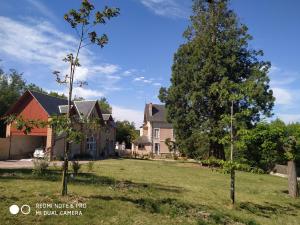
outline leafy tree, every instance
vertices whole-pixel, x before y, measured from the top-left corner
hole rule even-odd
[[[103,97],[99,100],[98,101],[99,105],[102,112],[102,113],[107,114],[111,114],[112,112],[112,108],[109,103],[105,97]]]
[[[276,120],[270,123],[264,122],[258,123],[256,127],[252,129],[248,129],[240,130],[239,135],[239,139],[237,143],[236,160],[241,163],[245,163],[251,166],[261,168],[265,170],[271,170],[276,163],[285,164],[286,160],[284,156],[283,144],[287,136],[287,132],[286,125],[280,120]]]
[[[59,71],[53,71],[56,77],[56,81],[61,84],[66,84],[68,88],[68,111],[66,119],[67,123],[66,128],[68,132],[73,126],[71,115],[71,107],[73,96],[73,91],[75,74],[76,68],[80,66],[79,57],[81,50],[85,47],[92,44],[96,44],[102,48],[108,43],[108,38],[106,34],[99,35],[95,30],[98,25],[104,25],[110,19],[119,15],[119,8],[109,8],[106,5],[102,11],[95,11],[95,7],[90,1],[86,0],[82,0],[81,6],[79,10],[72,9],[64,15],[64,18],[76,32],[78,36],[78,46],[74,54],[70,53],[62,60],[70,65],[70,71],[68,75],[61,76]],[[62,195],[67,195],[67,182],[68,164],[68,160],[70,148],[70,142],[72,142],[73,130],[67,138],[68,140],[65,146],[64,155],[63,175],[62,180]],[[81,87],[87,83],[83,81],[78,83]],[[75,134],[75,141],[77,137]]]
[[[65,94],[62,93],[62,94],[59,93],[54,91],[50,91],[49,93],[42,88],[32,83],[31,83],[25,87],[27,88],[25,89],[29,90],[43,93],[51,96],[60,98],[67,99],[67,96],[66,98]]]
[[[131,148],[131,143],[139,136],[138,132],[135,128],[135,126],[133,122],[131,124],[129,121],[125,120],[123,121],[116,121],[116,141],[120,143],[125,142],[126,146],[126,148]]]
[[[31,83],[27,85],[27,89],[31,91],[34,91],[46,94],[49,94],[47,92],[40,87],[35,84]]]
[[[269,85],[268,71],[271,64],[260,59],[263,53],[249,48],[248,43],[252,38],[248,33],[247,26],[239,22],[235,13],[228,8],[228,0],[194,0],[191,24],[184,33],[187,42],[182,44],[175,54],[172,69],[171,84],[169,88],[161,88],[159,99],[166,104],[168,121],[172,122],[175,131],[176,139],[180,150],[193,157],[205,155],[225,159],[224,145],[229,143],[230,106],[233,100],[235,136],[237,131],[242,128],[250,128],[260,121],[261,116],[270,116],[274,101]],[[201,147],[202,142],[208,143]]]
[[[287,125],[286,126],[287,134],[288,136],[292,136],[296,138],[296,149],[297,149],[295,157],[295,161],[296,165],[300,166],[300,123],[292,123]]]
[[[26,87],[25,86],[25,82],[22,78],[22,74],[18,73],[17,71],[12,69],[7,73],[5,73],[0,67],[0,120],[0,137],[4,137],[5,135],[5,124],[3,119],[1,119],[1,118],[7,111],[17,100],[24,91]]]
[[[26,82],[23,80],[22,75],[15,70],[11,70],[6,74],[1,68],[0,71],[0,106],[1,104],[0,111],[0,116],[3,116],[12,104],[16,102],[16,101],[26,89]]]
[[[176,142],[171,140],[171,138],[167,138],[166,140],[165,138],[165,143],[167,146],[169,150],[169,152],[174,153],[176,153],[177,149],[177,147]]]

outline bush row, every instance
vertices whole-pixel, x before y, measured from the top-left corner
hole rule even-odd
[[[202,160],[200,161],[201,165],[218,169],[220,169],[225,173],[229,173],[233,167],[235,170],[248,172],[260,174],[265,173],[265,171],[261,169],[256,167],[252,167],[247,164],[244,164],[230,161],[226,161],[214,158],[208,158],[210,159]]]

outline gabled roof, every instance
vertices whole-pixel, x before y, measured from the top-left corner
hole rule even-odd
[[[96,100],[85,100],[83,101],[75,101],[73,102],[81,118],[85,118],[85,119],[89,117],[93,109],[97,106],[97,110],[98,110],[99,117],[102,117],[102,112],[101,114],[100,108]]]
[[[107,124],[115,128],[116,128],[116,125],[114,120],[111,114],[102,114],[103,119],[105,122]]]
[[[60,114],[67,114],[68,110],[68,105],[59,105],[59,110]],[[73,105],[70,106],[73,107]]]
[[[166,110],[164,105],[156,104],[149,103],[151,104],[146,104],[144,114],[145,118],[143,118],[147,121],[163,122],[167,122],[166,115]],[[150,110],[150,106],[152,105],[152,110]]]
[[[103,119],[104,121],[113,120],[112,115],[110,114],[102,114]]]
[[[56,97],[52,96],[42,93],[34,91],[29,91],[34,98],[38,101],[48,114],[49,115],[59,115],[60,113],[59,109],[59,105],[64,105],[68,104],[68,100],[66,99]]]
[[[31,95],[31,96],[37,100],[37,101],[49,116],[64,114],[66,114],[68,109],[68,100],[66,99],[56,97],[52,96],[42,93],[34,91],[29,91],[28,89],[20,98],[11,108],[6,114],[7,115],[11,114],[16,108],[21,101]],[[74,110],[76,110],[80,117],[85,119],[89,117],[93,109],[96,108],[98,114],[100,119],[102,120],[102,115],[101,110],[97,101],[93,100],[86,100],[82,101],[76,101],[72,102],[72,106]]]
[[[41,106],[48,115],[49,116],[55,115],[59,115],[60,113],[59,109],[59,105],[64,105],[68,104],[68,100],[65,99],[52,96],[42,93],[34,91],[31,91],[27,90],[18,100],[6,113],[5,115],[8,115],[14,113],[14,112],[18,107],[22,101],[30,96],[32,96]]]

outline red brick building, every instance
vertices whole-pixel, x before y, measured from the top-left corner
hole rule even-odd
[[[75,125],[81,128],[86,137],[80,144],[71,144],[71,157],[77,154],[88,154],[94,158],[104,157],[109,155],[114,154],[115,136],[115,125],[111,116],[103,115],[97,101],[74,101],[72,104],[73,111],[78,115],[79,120]],[[6,137],[12,139],[9,149],[9,154],[11,159],[31,157],[35,149],[35,148],[42,147],[50,154],[51,159],[57,158],[61,158],[63,154],[65,143],[65,139],[64,135],[59,136],[55,134],[51,127],[39,128],[34,128],[29,134],[25,135],[23,131],[18,130],[13,123],[7,125],[6,133]],[[26,91],[14,105],[9,110],[6,114],[7,115],[15,114],[13,115],[22,116],[24,119],[50,121],[52,116],[59,115],[66,113],[67,105],[68,103],[66,99],[59,98],[33,91]],[[98,129],[87,129],[81,119],[91,117],[96,117],[100,119],[101,123]]]

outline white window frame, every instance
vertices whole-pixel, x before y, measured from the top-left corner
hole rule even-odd
[[[94,135],[92,135],[86,138],[86,145],[87,151],[94,151],[95,153],[97,144],[96,141],[96,137],[95,139]]]
[[[160,138],[160,128],[154,128],[154,138],[156,139]],[[157,137],[156,134],[156,129],[157,131]]]

